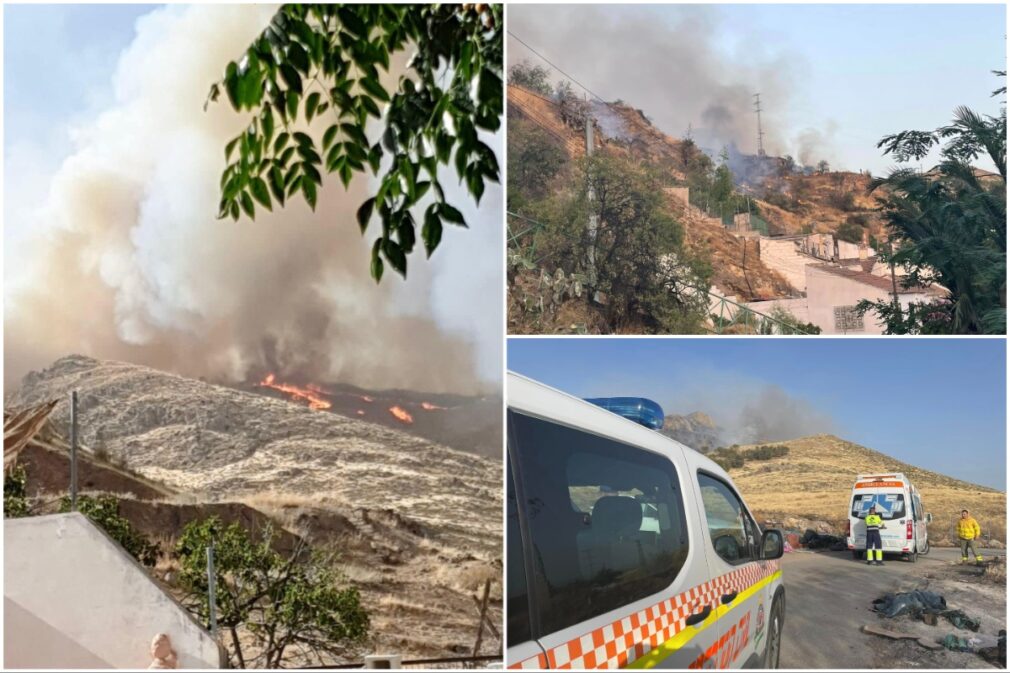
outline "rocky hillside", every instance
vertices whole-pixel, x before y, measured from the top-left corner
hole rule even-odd
[[[723,445],[722,437],[723,431],[711,417],[702,412],[694,412],[685,416],[675,415],[665,415],[664,420],[664,426],[660,432],[690,447],[703,453]]]
[[[82,472],[83,485],[125,497],[122,511],[144,531],[158,531],[168,544],[185,522],[208,512],[249,520],[248,507],[284,526],[289,534],[340,547],[342,571],[362,588],[372,612],[376,648],[417,656],[449,656],[471,651],[477,622],[471,593],[485,577],[501,577],[501,462],[450,448],[373,423],[309,409],[297,403],[201,382],[130,364],[69,355],[42,372],[31,372],[5,401],[8,408],[19,408],[52,399],[66,400],[71,390],[79,390],[80,437],[89,455],[102,457]],[[58,447],[52,451],[25,454],[31,493],[58,493],[66,478],[66,462]],[[54,428],[67,427],[69,407],[62,401],[50,417]],[[500,593],[492,617],[500,622]]]
[[[833,522],[843,533],[855,474],[878,471],[902,471],[921,492],[924,506],[934,517],[930,532],[933,542],[950,541],[952,521],[963,507],[971,510],[986,532],[1005,543],[1006,517],[1006,493],[952,478],[898,461],[884,454],[830,435],[817,435],[776,443],[789,447],[788,455],[768,460],[748,462],[729,471],[750,507],[766,518],[781,520],[789,516]],[[752,447],[742,446],[743,452]]]

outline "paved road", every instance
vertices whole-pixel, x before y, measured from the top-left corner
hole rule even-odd
[[[873,600],[886,592],[905,591],[920,588],[921,574],[930,566],[936,567],[960,558],[959,549],[935,548],[926,556],[920,556],[916,565],[896,558],[886,559],[883,567],[871,567],[853,559],[850,552],[796,553],[786,554],[783,561],[783,573],[787,604],[780,664],[781,668],[871,668],[879,666],[879,661],[875,662],[872,637],[859,632],[860,627],[876,618],[869,611]],[[1004,550],[982,550],[985,556],[997,554],[1004,555]]]

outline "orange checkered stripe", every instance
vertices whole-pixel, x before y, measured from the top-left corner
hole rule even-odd
[[[617,668],[626,666],[686,628],[685,619],[709,604],[714,610],[719,606],[722,596],[736,591],[741,592],[762,579],[775,573],[779,567],[778,560],[758,563],[753,563],[694,587],[674,597],[665,600],[564,643],[546,652],[550,668],[567,669]],[[512,664],[508,668],[545,668],[543,654]]]
[[[541,653],[536,656],[528,658],[515,664],[509,666],[510,669],[547,669],[547,660],[544,654]]]

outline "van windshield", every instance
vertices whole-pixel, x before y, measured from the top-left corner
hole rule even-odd
[[[902,494],[879,493],[875,494],[864,494],[854,496],[852,506],[851,515],[864,520],[871,506],[875,506],[877,512],[883,520],[890,520],[905,517],[905,500]]]

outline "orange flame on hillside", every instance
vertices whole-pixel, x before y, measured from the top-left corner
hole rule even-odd
[[[396,418],[403,423],[412,424],[414,420],[411,414],[399,406],[394,406],[389,408],[390,413]]]
[[[284,393],[290,395],[293,400],[297,401],[302,400],[307,401],[310,409],[317,410],[323,410],[331,408],[332,404],[328,401],[321,398],[319,395],[327,393],[319,387],[312,384],[306,387],[301,387],[291,384],[281,383],[277,383],[274,374],[270,372],[258,385],[262,387],[267,387]]]
[[[370,403],[374,401],[374,399],[373,398],[366,395],[363,395],[359,398],[365,402]]]
[[[447,408],[445,407],[439,406],[425,401],[421,402],[421,407],[425,410],[429,411],[438,410],[443,410]]]
[[[365,411],[360,409],[356,411],[357,415],[362,416],[363,416],[365,415]]]

